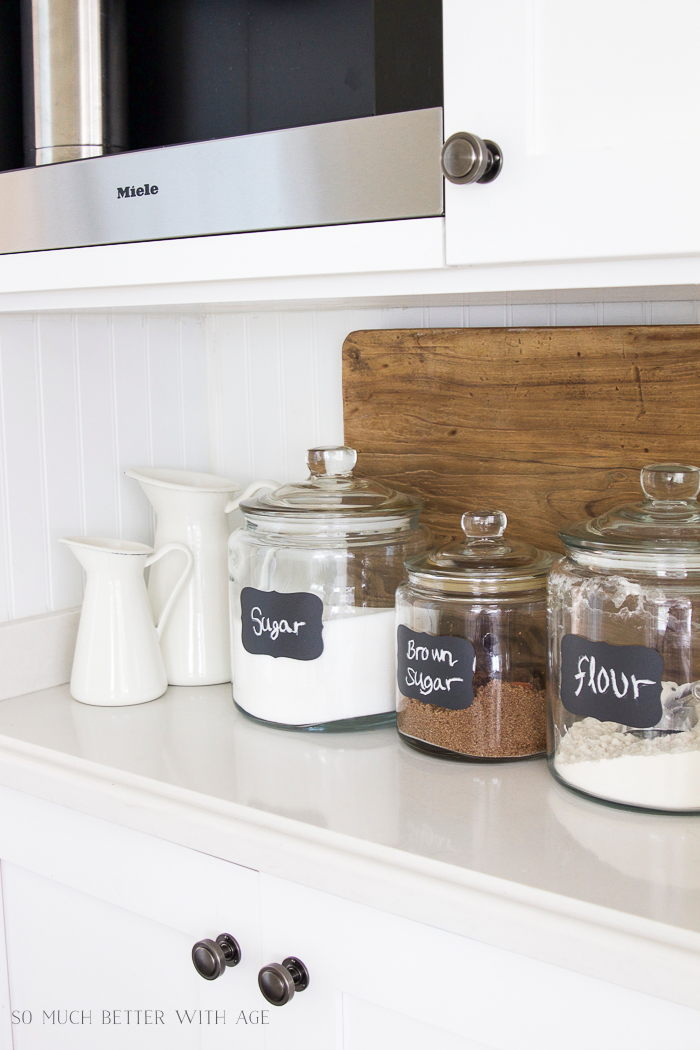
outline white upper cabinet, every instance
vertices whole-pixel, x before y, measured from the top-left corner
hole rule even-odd
[[[453,265],[658,257],[700,253],[700,209],[698,205],[698,172],[700,168],[700,63],[696,57],[700,28],[700,4],[695,0],[585,0],[443,0],[445,53],[445,137],[462,130],[496,141],[504,155],[501,175],[491,184],[446,185],[447,263]]]

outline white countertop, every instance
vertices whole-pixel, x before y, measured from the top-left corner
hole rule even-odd
[[[452,763],[420,754],[401,742],[392,728],[344,734],[285,732],[255,724],[233,708],[229,686],[171,689],[158,701],[132,708],[95,708],[72,702],[67,685],[0,702],[0,784],[233,861],[522,953],[698,1007],[700,997],[700,816],[652,814],[604,806],[571,793],[551,779],[544,760],[497,763]]]

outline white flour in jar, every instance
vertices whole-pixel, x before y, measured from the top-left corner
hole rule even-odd
[[[395,609],[356,609],[348,615],[323,620],[323,653],[315,660],[302,660],[249,653],[243,646],[240,612],[233,616],[232,634],[233,696],[239,706],[256,717],[285,725],[311,725],[395,711],[396,682],[396,640]]]
[[[574,787],[608,800],[655,809],[680,810],[700,809],[700,723],[685,732],[671,733],[648,739],[623,731],[624,726],[613,722],[603,722],[589,716],[574,724],[562,739],[555,757],[554,766],[559,776]]]

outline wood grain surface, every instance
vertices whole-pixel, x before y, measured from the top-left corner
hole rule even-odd
[[[563,525],[596,515],[620,502],[640,499],[639,470],[644,464],[663,461],[700,463],[700,325],[679,326],[456,329],[358,331],[350,334],[343,346],[343,387],[346,443],[359,451],[358,472],[423,495],[425,501],[424,520],[442,536],[459,536],[459,519],[464,510],[490,506],[507,512],[511,533],[547,549],[562,550],[557,534]]]

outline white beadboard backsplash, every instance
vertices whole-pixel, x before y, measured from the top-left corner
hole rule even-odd
[[[80,604],[83,575],[69,550],[57,542],[62,535],[100,535],[151,541],[153,524],[147,503],[137,483],[123,476],[126,467],[144,465],[179,467],[225,474],[245,483],[259,476],[286,481],[303,477],[307,447],[342,442],[341,346],[349,331],[368,328],[391,328],[700,323],[700,300],[659,302],[596,302],[571,304],[314,310],[284,312],[183,314],[52,314],[0,316],[0,620],[16,619]]]
[[[0,520],[3,528],[0,549],[0,619],[13,619],[79,604],[82,599],[82,573],[69,549],[56,541],[66,535],[120,536],[148,541],[151,534],[150,512],[137,483],[122,476],[126,466],[154,464],[207,470],[209,459],[205,326],[201,317],[113,315],[41,315],[0,317]]]

